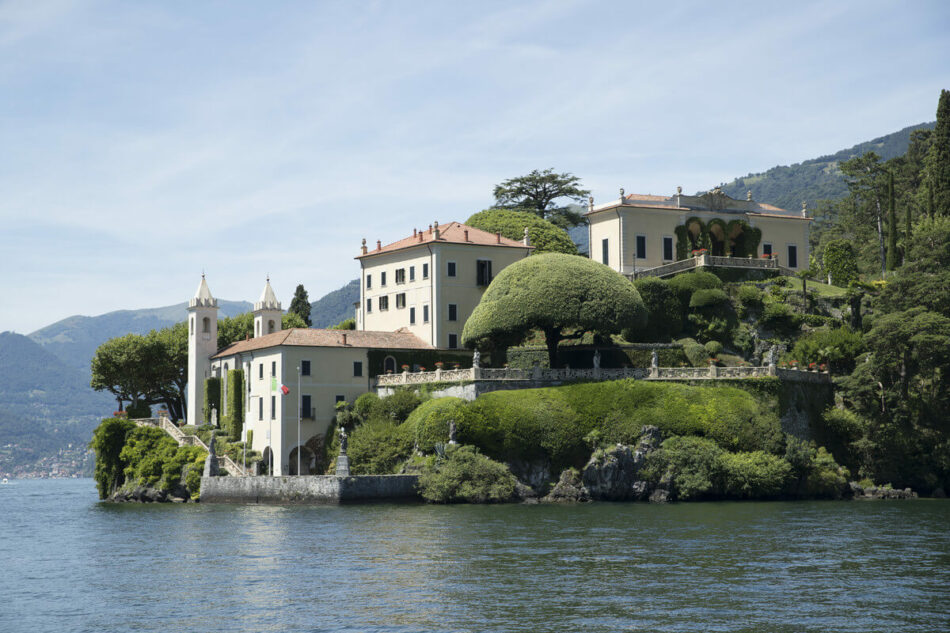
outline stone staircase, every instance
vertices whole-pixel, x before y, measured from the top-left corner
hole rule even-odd
[[[197,435],[188,435],[182,432],[169,418],[163,416],[158,418],[144,418],[131,420],[139,426],[152,426],[160,428],[173,438],[181,446],[198,446],[211,453],[209,448]],[[239,477],[248,476],[248,472],[226,455],[217,455],[219,468],[225,470],[229,475]]]

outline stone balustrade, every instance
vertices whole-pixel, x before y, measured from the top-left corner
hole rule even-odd
[[[537,367],[530,369],[502,368],[473,368],[444,371],[412,372],[405,371],[398,374],[389,374],[377,376],[376,387],[387,387],[439,383],[455,383],[481,381],[526,381],[563,382],[581,380],[613,380],[628,379],[661,380],[728,379],[743,379],[774,376],[784,380],[802,382],[831,382],[829,372],[806,371],[779,369],[773,366],[722,367],[711,365],[707,367],[609,368],[566,368],[552,369]]]
[[[652,268],[630,271],[624,270],[623,274],[637,279],[647,277],[665,277],[696,268],[709,267],[776,270],[783,275],[789,275],[794,274],[792,270],[779,265],[778,260],[774,258],[765,258],[714,256],[705,251],[692,257]]]

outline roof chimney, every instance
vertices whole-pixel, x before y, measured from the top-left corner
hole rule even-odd
[[[501,234],[500,232],[496,232],[496,241],[499,245],[501,242]]]
[[[366,239],[364,237],[362,240],[361,248],[361,252],[364,256],[368,252]]]
[[[381,241],[379,240],[377,240],[377,244],[376,249],[377,251],[381,250]]]
[[[433,228],[431,222],[428,228],[428,233],[430,233],[431,235]]]
[[[424,231],[422,231],[421,228],[418,232],[418,240],[420,243],[424,241]]]
[[[413,230],[413,238],[416,238],[417,236],[417,230],[415,227]]]
[[[529,231],[528,227],[524,227],[523,238],[523,242],[524,246],[530,246],[530,242]]]
[[[464,233],[464,241],[467,242],[469,241],[469,232],[466,228],[463,233]]]
[[[434,222],[434,240],[439,240],[440,238],[440,233],[439,226],[438,221]]]

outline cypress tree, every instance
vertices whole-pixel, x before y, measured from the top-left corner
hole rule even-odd
[[[906,263],[907,252],[909,251],[911,235],[912,233],[912,218],[911,205],[905,202],[905,220],[904,251],[903,262]]]
[[[308,294],[302,283],[297,285],[293,299],[289,308],[288,312],[298,314],[309,327],[313,326],[310,318],[311,306],[309,300]]]
[[[938,104],[933,146],[933,161],[931,165],[931,172],[935,213],[942,215],[950,215],[950,91],[942,90]]]
[[[887,192],[888,198],[888,217],[887,221],[888,225],[886,267],[888,271],[893,271],[897,266],[897,227],[894,188],[894,180],[893,173],[889,171],[888,176]]]
[[[933,220],[935,215],[934,196],[934,191],[933,184],[932,180],[927,180],[927,192],[928,214],[930,219]]]

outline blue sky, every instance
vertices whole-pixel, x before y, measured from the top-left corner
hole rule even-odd
[[[144,2],[0,0],[0,329],[27,333],[67,316],[166,305],[188,299],[205,269],[212,292],[219,298],[256,300],[267,273],[286,306],[297,283],[303,283],[314,299],[356,277],[359,239],[393,241],[432,221],[463,220],[490,204],[493,184],[536,168],[574,172],[600,201],[626,191],[671,194],[677,185],[695,191],[779,164],[798,162],[934,118],[940,88],[950,88],[950,2],[799,2],[793,3],[623,2]]]

